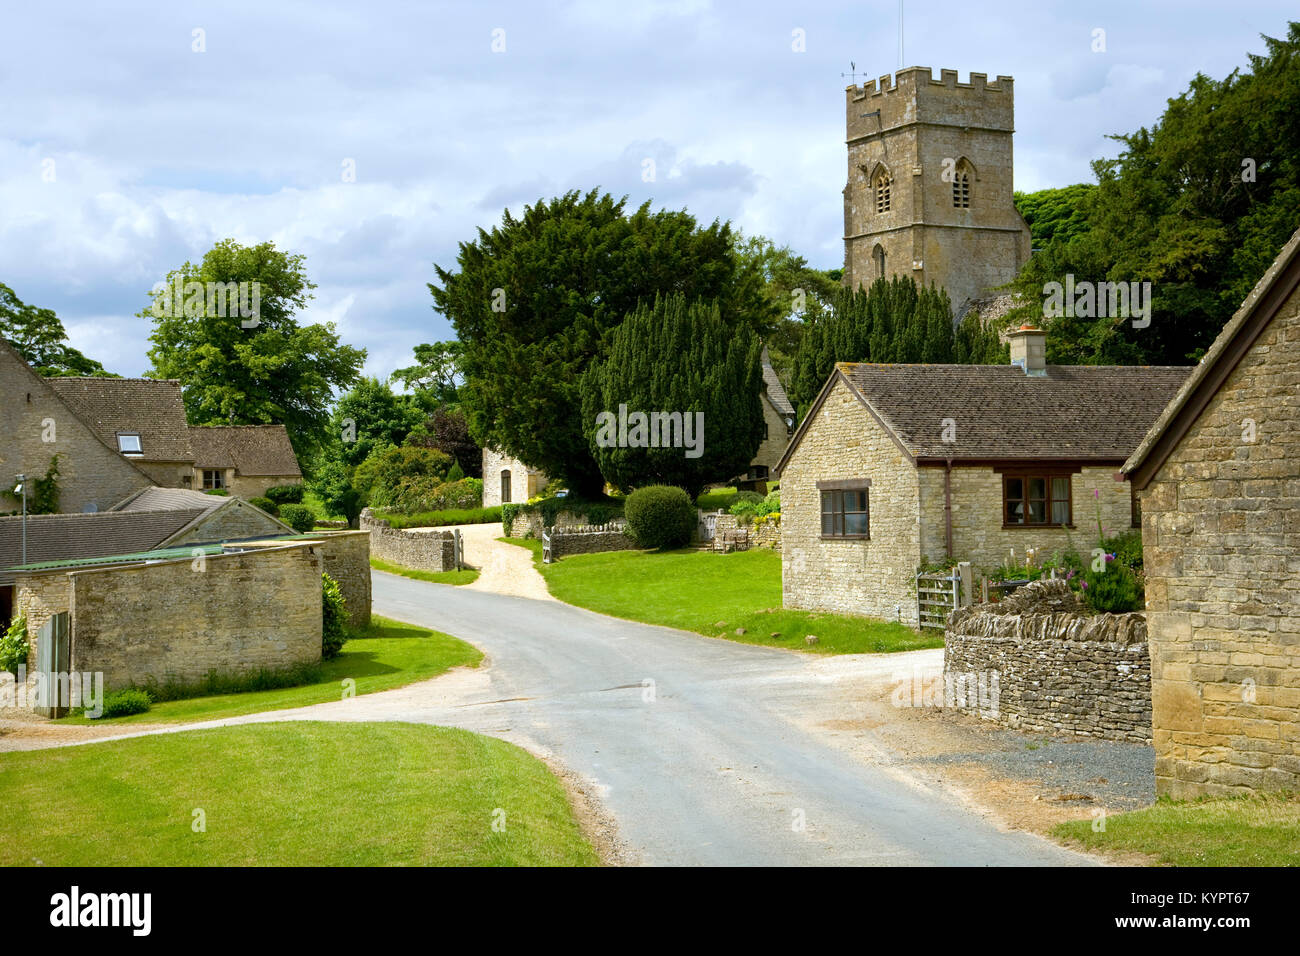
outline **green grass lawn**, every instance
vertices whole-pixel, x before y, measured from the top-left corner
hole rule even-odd
[[[74,747],[0,754],[0,865],[113,866],[594,865],[597,855],[580,832],[561,784],[539,760],[511,744],[462,730],[413,724],[286,722],[191,731]]]
[[[920,633],[903,624],[847,615],[782,609],[780,553],[764,548],[724,555],[707,551],[683,550],[664,552],[622,551],[572,556],[547,566],[540,563],[541,543],[530,539],[502,539],[531,550],[552,594],[559,600],[618,617],[693,631],[701,634],[760,645],[792,648],[830,654],[899,651],[943,646],[940,634]],[[811,633],[820,641],[809,648],[803,639]]]
[[[344,680],[353,679],[357,695],[390,689],[438,675],[456,666],[477,666],[483,655],[476,648],[453,637],[416,626],[374,616],[367,635],[349,640],[338,657],[322,663],[320,680],[316,683],[272,690],[202,697],[157,703],[145,713],[110,719],[64,718],[59,723],[111,725],[209,720],[256,712],[297,707],[343,699]]]
[[[711,489],[701,494],[696,501],[696,507],[707,512],[722,510],[727,510],[733,502],[737,489],[733,486]]]
[[[473,569],[465,569],[456,571],[434,572],[408,568],[372,557],[369,565],[374,569],[415,579],[435,583],[453,585],[463,585],[471,583],[478,578],[480,571]]]
[[[1162,799],[1148,809],[1105,817],[1105,832],[1093,832],[1091,820],[1069,822],[1056,827],[1053,834],[1069,842],[1077,843],[1090,850],[1143,853],[1155,857],[1160,864],[1179,866],[1300,866],[1300,794],[1286,794],[1263,794],[1236,798],[1182,802]]]

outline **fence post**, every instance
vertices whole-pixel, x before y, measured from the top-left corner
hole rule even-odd
[[[972,604],[974,599],[973,580],[973,574],[970,561],[958,562],[957,568],[961,583],[961,592],[958,606],[968,606]]]

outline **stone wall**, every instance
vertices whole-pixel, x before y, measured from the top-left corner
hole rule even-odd
[[[815,420],[806,422],[806,433],[781,474],[783,607],[863,614],[915,624],[917,617],[914,578],[921,559],[918,507],[918,471],[842,380],[835,382]],[[833,479],[870,479],[870,539],[821,539],[820,494],[816,482]]]
[[[529,537],[540,539],[543,529],[543,522],[541,514],[535,511],[521,511],[516,512],[509,527],[505,528],[503,522],[503,529],[508,537],[524,538]]]
[[[765,521],[753,516],[746,522],[742,517],[723,513],[718,516],[715,525],[715,534],[730,533],[742,528],[748,531],[751,546],[759,546],[781,551],[782,543],[781,519],[768,516]]]
[[[1300,789],[1300,388],[1300,293],[1293,292],[1141,494],[1147,601],[1152,644],[1157,792],[1181,799],[1262,789]]]
[[[437,572],[456,570],[455,553],[455,534],[454,530],[440,531],[421,529],[392,529],[386,520],[375,518],[368,508],[361,515],[361,529],[370,535],[370,554],[378,559],[413,569]]]
[[[557,528],[550,535],[552,560],[557,560],[570,555],[637,549],[638,545],[627,533],[623,525],[618,524],[591,527]]]
[[[55,453],[59,454],[60,511],[77,513],[90,509],[105,511],[134,492],[151,484],[149,477],[121,455],[104,444],[21,359],[8,345],[0,341],[0,452],[6,489],[12,486],[13,476],[22,472],[30,477],[44,476]],[[0,512],[20,510],[20,501],[0,495]]]
[[[324,572],[338,582],[347,610],[349,627],[356,631],[362,631],[371,624],[372,592],[370,557],[371,535],[364,531],[341,531],[337,532],[320,533],[314,536],[320,543],[313,546],[322,559]]]
[[[761,402],[766,433],[750,464],[764,466],[771,472],[775,467],[788,446],[792,432],[787,426],[782,415],[764,393]]]
[[[1151,740],[1151,667],[1145,618],[1141,613],[1088,615],[1063,581],[1043,581],[1024,586],[999,603],[964,607],[950,615],[945,635],[944,675],[946,687],[996,688],[996,694],[949,697],[944,705],[977,713],[981,717],[1024,730],[1147,742]]]

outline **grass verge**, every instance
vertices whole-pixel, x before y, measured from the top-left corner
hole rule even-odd
[[[1178,866],[1300,866],[1300,793],[1278,793],[1192,801],[1175,801],[1164,798],[1148,809],[1107,816],[1103,832],[1094,832],[1092,820],[1074,821],[1058,825],[1053,832],[1057,837],[1090,850],[1106,852],[1138,852],[1154,857],[1160,864]]]
[[[470,584],[478,578],[480,572],[475,569],[465,569],[456,571],[434,572],[409,568],[371,557],[370,565],[373,569],[406,577],[433,583],[452,585],[461,585]]]
[[[532,539],[499,539],[531,550],[551,593],[561,601],[622,618],[683,629],[706,635],[759,645],[790,648],[828,654],[902,651],[943,646],[941,635],[921,633],[902,624],[863,617],[782,608],[780,553],[762,548],[726,555],[690,549],[665,552],[623,551],[571,556],[550,565],[540,563],[541,543]],[[805,635],[817,635],[818,644],[807,646]]]
[[[250,713],[299,707],[342,699],[346,680],[355,681],[355,695],[391,689],[435,676],[457,666],[476,666],[483,656],[475,647],[450,636],[413,625],[374,616],[366,635],[348,640],[339,656],[320,665],[318,682],[280,689],[200,697],[156,703],[146,712],[123,717],[92,720],[79,716],[64,718],[58,723],[125,725],[135,723],[189,722],[237,716]]]
[[[539,760],[511,744],[462,730],[413,724],[288,722],[198,730],[89,745],[0,755],[0,865],[95,866],[171,866],[590,865],[598,863],[595,852],[581,835],[561,784]],[[492,827],[504,810],[504,827]]]

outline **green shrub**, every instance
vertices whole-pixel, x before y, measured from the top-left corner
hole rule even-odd
[[[204,493],[210,495],[226,497],[230,494],[228,490],[223,488],[213,488],[205,491]]]
[[[447,483],[454,483],[462,480],[466,477],[457,460],[452,465],[446,476]]]
[[[370,506],[389,508],[396,507],[400,487],[404,479],[423,478],[431,479],[434,485],[443,483],[454,460],[448,455],[435,449],[415,446],[385,446],[371,453],[355,470],[352,477],[353,484]]]
[[[453,482],[444,482],[433,476],[415,476],[401,480],[391,500],[391,510],[408,513],[445,510],[468,510],[482,507],[482,479],[463,479]]]
[[[380,510],[374,512],[375,517],[387,521],[392,528],[396,529],[489,523],[503,520],[502,513],[506,506],[495,506],[488,508],[466,509],[454,509],[407,514],[395,513]]]
[[[1130,567],[1116,560],[1113,554],[1105,554],[1105,570],[1101,572],[1093,571],[1090,565],[1084,572],[1081,584],[1081,594],[1085,604],[1091,609],[1098,612],[1120,613],[1141,610],[1144,604],[1140,578]]]
[[[278,505],[272,499],[265,497],[255,497],[248,499],[248,503],[274,516],[279,516],[280,510]]]
[[[27,663],[29,652],[29,644],[27,636],[27,620],[24,613],[13,618],[3,638],[0,638],[0,672],[6,671],[17,676],[19,666]]]
[[[277,504],[300,504],[304,496],[304,489],[302,485],[284,485],[267,488],[264,496]]]
[[[727,509],[734,499],[737,492],[735,487],[725,487],[703,492],[696,501],[697,507],[704,511],[708,512]]]
[[[123,689],[105,695],[101,713],[98,719],[108,719],[146,712],[150,709],[152,702],[150,696],[146,691],[137,689]],[[93,716],[87,713],[87,717]]]
[[[541,514],[543,527],[552,528],[561,512],[567,512],[589,524],[604,524],[624,514],[624,500],[610,499],[591,502],[569,495],[562,497],[549,496],[525,503],[509,503],[501,506],[503,526],[508,530],[516,515],[520,513]]]
[[[308,506],[297,504],[285,504],[280,510],[280,519],[298,532],[303,534],[311,532],[315,523],[315,514]]]
[[[213,670],[199,680],[185,681],[168,678],[161,682],[151,678],[138,688],[145,691],[154,703],[201,697],[271,690],[319,683],[321,676],[321,665],[316,662],[304,662],[280,668],[260,668],[256,671],[222,672]]]
[[[689,544],[697,520],[696,511],[689,494],[683,489],[673,486],[656,485],[638,489],[628,496],[624,510],[629,532],[636,541],[644,547],[661,549]]]
[[[337,582],[328,574],[322,574],[322,603],[323,611],[322,634],[322,659],[329,660],[338,655],[347,639],[345,602]]]

